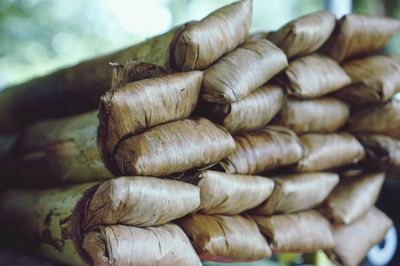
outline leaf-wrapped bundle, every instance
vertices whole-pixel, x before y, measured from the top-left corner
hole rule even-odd
[[[298,172],[309,172],[326,170],[348,165],[351,164],[356,163],[364,157],[365,153],[362,146],[355,137],[347,133],[327,134],[308,133],[299,137],[304,147],[305,152],[303,158],[295,165],[294,169]]]
[[[242,99],[256,89],[268,81],[282,70],[287,67],[287,60],[285,55],[282,51],[267,40],[256,40],[244,44],[223,57],[214,64],[205,70],[204,75],[203,84],[202,99],[207,101],[225,104],[234,102]]]
[[[271,248],[274,253],[311,253],[320,250],[333,248],[335,244],[331,227],[328,220],[314,210],[313,210],[291,214],[285,214],[268,217],[256,216],[253,217],[255,220],[261,231],[267,238],[271,240],[270,245]]]
[[[246,40],[251,23],[252,13],[252,0],[241,0],[229,5],[221,8],[215,11],[200,21],[189,26],[184,30],[177,41],[175,48],[175,54],[174,58],[176,67],[184,71],[196,69],[204,69],[210,65],[224,54],[233,50]]]
[[[297,133],[329,133],[335,131],[346,123],[350,113],[349,106],[343,102],[337,99],[329,97],[306,100],[288,99],[286,103],[282,108],[276,120],[278,124],[289,128]]]
[[[288,129],[276,126],[271,126],[249,133],[242,134],[235,137],[236,149],[231,155],[219,163],[222,168],[228,173],[249,174],[254,174],[261,173],[267,170],[271,170],[283,166],[293,164],[300,160],[303,156],[303,147],[295,133]]]
[[[310,173],[287,175],[274,178],[275,186],[274,190],[271,195],[267,200],[267,201],[256,208],[255,213],[259,215],[270,215],[276,213],[291,213],[305,210],[313,208],[323,202],[339,181],[339,175],[332,173],[326,173],[321,172],[317,173]]]
[[[366,174],[356,177],[350,177],[340,182],[340,183],[329,196],[323,205],[320,210],[326,217],[337,223],[350,224],[367,213],[375,204],[384,181],[385,177],[385,173],[375,173],[373,174]]]
[[[200,257],[203,260],[227,262],[251,261],[271,257],[271,251],[267,242],[262,235],[259,230],[256,223],[250,217],[238,216],[224,216],[218,215],[214,216],[201,214],[194,214],[186,217],[178,222],[180,226],[188,236]]]
[[[373,53],[384,47],[384,46],[391,38],[400,27],[400,22],[397,20],[389,18],[368,15],[352,14],[348,14],[341,18],[336,29],[326,47],[328,55],[335,59],[336,61],[340,62],[348,58],[357,57]]]

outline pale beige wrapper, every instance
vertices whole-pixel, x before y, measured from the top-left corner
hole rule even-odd
[[[311,209],[323,202],[329,194],[339,182],[339,175],[332,173],[328,173],[321,172],[317,173],[310,173],[287,175],[274,178],[275,186],[274,190],[266,202],[262,204],[253,211],[259,215],[267,215],[285,213],[291,213]]]
[[[328,220],[314,210],[310,210],[293,214],[283,214],[270,217],[254,216],[254,218],[261,231],[270,240],[270,247],[274,253],[311,253],[319,250],[330,249],[336,245],[332,234],[332,230]]]
[[[82,245],[91,258],[95,266],[115,266],[120,265],[129,266],[144,265],[148,266],[175,265],[202,266],[201,262],[185,233],[176,224],[166,224],[158,227],[139,228],[131,226],[123,225],[100,226],[96,229],[87,233],[83,240]]]
[[[334,189],[320,209],[321,212],[328,218],[337,223],[350,224],[364,215],[375,205],[385,178],[385,173],[375,173],[373,174],[366,174],[356,177],[351,177],[341,180],[340,184]]]

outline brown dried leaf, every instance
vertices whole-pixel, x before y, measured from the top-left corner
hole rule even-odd
[[[283,214],[270,217],[254,216],[254,218],[262,233],[271,239],[270,246],[274,253],[311,253],[319,250],[330,249],[334,247],[335,245],[331,227],[328,221],[320,214],[313,210],[291,214]]]
[[[335,27],[336,19],[332,13],[324,11],[321,11],[300,17],[288,23],[279,29],[278,31],[272,32],[268,35],[268,39],[284,51],[288,58],[290,58],[311,53],[317,50],[327,41]]]
[[[210,102],[223,103],[231,103],[242,99],[256,89],[268,81],[282,70],[287,67],[287,60],[285,55],[282,51],[267,40],[257,40],[245,44],[232,52],[226,55],[214,64],[205,70],[203,82],[202,86],[203,90],[201,95],[203,99]]]
[[[271,252],[267,242],[261,234],[255,222],[250,217],[238,216],[225,216],[217,215],[215,216],[199,214],[194,214],[186,217],[179,221],[180,226],[188,236],[200,257],[203,260],[228,262],[251,261],[271,257]]]
[[[183,231],[176,224],[167,224],[157,227],[141,228],[123,225],[101,226],[94,230],[87,233],[83,240],[82,246],[92,259],[93,264],[97,266],[111,266],[122,265],[126,266],[141,265],[157,266],[164,265],[175,265],[202,266],[201,262]]]
[[[273,180],[265,177],[257,176],[240,175],[230,174],[207,170],[209,171],[203,171],[198,174],[200,180],[197,184],[200,189],[200,194],[201,202],[198,211],[208,214],[222,214],[231,215],[238,214],[246,210],[256,207],[267,199],[272,193],[274,186]]]
[[[314,99],[308,100],[288,99],[286,103],[277,117],[277,122],[278,124],[289,128],[297,133],[328,133],[336,131],[339,128],[344,125],[348,118],[350,110],[347,104],[335,98],[324,98]]]
[[[336,243],[336,247],[332,251],[328,251],[328,255],[338,264],[350,266],[356,266],[360,264],[371,248],[381,242],[393,224],[390,218],[386,216],[383,212],[374,207],[367,213],[367,214],[350,225],[334,224],[333,227],[333,235]]]
[[[335,59],[336,61],[340,62],[348,58],[357,57],[373,53],[384,47],[384,46],[391,38],[400,27],[400,22],[397,20],[389,18],[368,15],[352,14],[348,14],[341,18],[336,29],[327,45],[328,55]]]
[[[280,110],[285,100],[285,94],[280,86],[268,84],[257,89],[241,100],[230,104],[224,104],[212,103],[203,101],[200,106],[202,115],[223,126],[231,133],[239,133],[261,128],[268,124],[271,120]]]
[[[341,181],[337,187],[333,191],[319,210],[328,218],[337,223],[350,224],[367,213],[370,208],[373,207],[378,197],[385,178],[385,173],[375,173],[373,174],[365,174],[361,176],[347,178]]]
[[[121,142],[116,151],[114,159],[120,169],[124,174],[152,176],[163,176],[178,172],[182,172],[193,168],[205,166],[221,160],[233,152],[235,148],[235,144],[233,139],[229,133],[223,128],[214,124],[208,120],[203,118],[197,119],[186,119],[168,123],[152,128],[141,134],[130,137]]]
[[[177,42],[175,49],[175,63],[178,69],[185,71],[196,69],[204,69],[210,65],[224,54],[233,50],[239,45],[243,43],[247,37],[251,23],[252,13],[252,0],[242,0],[221,8],[215,11],[202,20],[189,27],[182,33]]]
[[[245,133],[235,137],[236,147],[235,152],[218,164],[228,173],[249,174],[255,174],[270,170],[295,163],[303,157],[303,148],[295,133],[286,128],[274,126],[270,126],[250,133]]]
[[[355,137],[347,133],[327,134],[315,134],[311,133],[300,136],[300,140],[303,145],[305,150],[304,157],[295,165],[294,169],[298,172],[307,172],[320,171],[332,169],[350,164],[356,163],[364,157],[365,153],[362,146]]]
[[[284,85],[287,89],[288,94],[300,98],[316,98],[338,90],[351,83],[351,79],[341,67],[338,63],[328,57],[317,54],[313,54],[311,55],[305,56],[291,62],[285,73],[283,80]]]
[[[255,211],[256,214],[263,215],[270,215],[276,213],[291,213],[305,210],[313,208],[323,202],[339,181],[339,175],[332,173],[326,173],[320,172],[318,173],[310,173],[281,176],[277,178],[274,178],[275,186],[273,193],[267,200],[267,201],[258,207]]]

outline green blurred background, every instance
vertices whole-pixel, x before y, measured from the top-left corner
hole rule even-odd
[[[131,45],[153,35],[161,33],[176,25],[187,21],[200,19],[216,9],[235,0],[72,0],[0,0],[0,90],[6,86],[24,81],[38,75],[43,75],[57,68],[74,64],[82,60],[86,59]],[[319,10],[324,9],[324,0],[254,0],[252,31],[277,29],[288,21],[298,16]],[[383,15],[400,18],[400,3],[396,0],[353,0],[353,8],[355,12]],[[400,53],[400,48],[394,44],[400,42],[399,33],[386,49],[392,53]]]

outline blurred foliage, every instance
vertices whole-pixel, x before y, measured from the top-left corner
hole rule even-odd
[[[173,26],[187,21],[200,19],[219,7],[230,3],[235,0],[81,0],[0,0],[0,89],[7,85],[24,81],[38,75],[42,75],[64,66],[74,64],[82,60],[128,46],[151,36],[167,30]],[[254,0],[252,31],[276,29],[295,17],[323,9],[324,5],[324,0],[284,0],[276,1]],[[355,11],[364,13],[377,14],[384,14],[387,9],[389,16],[400,17],[400,11],[399,2],[394,0],[355,0],[354,5]],[[400,36],[396,36],[396,40],[388,47],[393,51],[397,51],[398,47],[394,44],[400,40]]]

